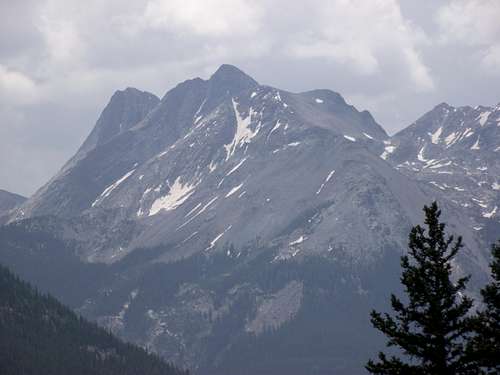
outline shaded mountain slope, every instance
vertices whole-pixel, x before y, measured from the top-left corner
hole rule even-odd
[[[7,375],[30,374],[132,374],[149,374],[180,375],[185,373],[165,363],[157,357],[149,354],[136,347],[122,342],[101,328],[80,318],[52,297],[39,294],[28,284],[17,278],[1,265],[0,267],[0,373]]]

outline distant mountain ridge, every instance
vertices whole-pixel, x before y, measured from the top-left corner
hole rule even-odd
[[[468,106],[455,108],[443,102],[415,122],[395,135],[386,147],[386,158],[401,171],[438,188],[446,198],[463,209],[475,221],[474,230],[481,231],[492,222],[500,225],[500,104],[494,107],[478,106],[473,108]]]
[[[18,194],[13,193],[0,189],[0,214],[9,210],[15,207],[24,202],[27,198]]]
[[[8,220],[8,216],[13,209],[25,202],[27,198],[18,194],[13,193],[0,189],[0,224],[2,224]]]

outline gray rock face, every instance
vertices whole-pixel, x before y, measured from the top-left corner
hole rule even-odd
[[[123,336],[193,369],[214,370],[205,373],[230,373],[231,358],[246,351],[237,345],[245,344],[257,351],[253,336],[264,337],[267,347],[275,349],[269,330],[299,334],[306,327],[316,327],[320,335],[332,315],[338,319],[331,336],[345,339],[329,341],[338,350],[355,351],[366,344],[366,331],[358,338],[358,331],[367,324],[368,310],[384,299],[397,278],[397,260],[406,247],[409,228],[422,220],[421,207],[438,198],[450,232],[463,235],[466,247],[456,265],[457,273],[473,273],[479,283],[487,268],[487,246],[479,226],[495,221],[498,202],[498,108],[454,109],[443,104],[391,139],[369,113],[349,106],[339,94],[325,89],[295,94],[260,84],[233,66],[223,65],[208,80],[196,79],[184,81],[159,100],[150,94],[131,89],[115,93],[90,135],[73,159],[45,186],[14,212],[10,221],[51,231],[76,246],[77,255],[87,263],[106,263],[112,270],[101,286],[81,304],[80,311]],[[328,363],[323,365],[347,374],[362,373],[361,366]],[[284,354],[280,372],[286,367],[297,354]],[[296,373],[310,373],[309,363],[295,368]],[[315,358],[310,347],[299,354]],[[352,336],[352,350],[344,340]],[[325,294],[333,299],[326,305]]]
[[[303,283],[298,281],[291,281],[284,287],[272,295],[261,298],[261,301],[258,301],[258,307],[254,319],[246,324],[245,331],[259,335],[267,328],[277,329],[283,324],[293,319],[299,310],[302,302],[303,294]]]

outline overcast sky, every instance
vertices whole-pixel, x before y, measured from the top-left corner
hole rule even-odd
[[[438,103],[445,101],[452,105],[494,105],[500,101],[500,0],[192,0],[0,0],[0,188],[29,195],[49,179],[76,150],[93,126],[99,114],[115,90],[131,86],[162,95],[180,81],[197,76],[208,78],[221,63],[233,63],[262,83],[293,91],[328,88],[338,92],[359,109],[368,109],[390,134],[411,123]]]

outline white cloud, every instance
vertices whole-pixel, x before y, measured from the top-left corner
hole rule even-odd
[[[198,35],[207,36],[224,36],[239,35],[257,31],[260,25],[261,12],[257,2],[241,0],[151,0],[147,3],[142,19],[143,27],[148,28],[148,27],[168,30],[175,32],[190,32]]]
[[[44,38],[46,45],[48,56],[52,59],[52,63],[62,64],[73,63],[80,63],[85,51],[85,47],[79,36],[76,28],[71,21],[65,19],[55,18],[48,15],[44,15],[40,24],[40,30]]]
[[[358,73],[365,75],[374,74],[379,68],[379,62],[370,49],[358,42],[350,41],[342,41],[316,40],[317,38],[313,36],[304,36],[301,40],[291,44],[288,49],[291,55],[301,58],[324,58],[331,59],[341,64],[349,65],[353,64]]]
[[[312,58],[328,60],[359,76],[383,76],[395,69],[399,71],[399,81],[418,92],[432,90],[435,86],[429,70],[422,58],[418,47],[427,43],[427,38],[423,31],[404,18],[396,0],[375,0],[368,2],[361,0],[313,0],[309,3],[297,4],[282,0],[270,2],[259,0],[145,0],[129,3],[116,0],[103,1],[89,0],[85,3],[67,0],[46,0],[39,13],[38,27],[45,43],[45,53],[37,64],[36,77],[54,87],[62,86],[54,82],[68,79],[86,86],[93,81],[71,76],[78,75],[87,78],[118,75],[122,72],[154,70],[161,64],[168,70],[207,71],[224,62],[238,63],[258,59],[275,58],[301,60]],[[100,78],[95,81],[98,86]]]
[[[473,45],[486,45],[500,42],[500,1],[496,0],[452,0],[447,4],[442,6],[436,14],[436,19],[440,28],[442,41],[464,42]]]
[[[489,48],[486,50],[481,62],[483,67],[487,69],[489,71],[493,73],[500,74],[500,43],[495,45],[494,45]]]
[[[7,69],[6,67],[0,64],[0,106],[18,105],[31,104],[37,97],[37,88],[35,82],[27,76],[19,72]]]
[[[370,1],[354,0],[350,1],[342,0],[326,1],[318,1],[311,4],[311,8],[316,8],[316,12],[312,16],[314,21],[311,25],[312,29],[306,33],[298,36],[297,40],[290,45],[289,50],[292,56],[303,58],[327,58],[344,65],[346,69],[354,68],[357,72],[363,75],[379,74],[395,60],[399,60],[401,64],[407,71],[410,78],[417,90],[433,90],[434,84],[428,69],[423,62],[418,51],[418,45],[427,42],[425,34],[402,16],[398,1],[392,0],[378,0]]]
[[[480,49],[478,55],[482,66],[493,72],[499,73],[500,65],[500,1],[496,0],[452,0],[451,2],[441,7],[436,14],[436,20],[440,30],[440,42],[444,44],[466,45]]]
[[[403,47],[402,50],[403,55],[408,67],[409,73],[412,80],[415,84],[417,91],[426,91],[433,90],[435,87],[433,79],[430,75],[429,70],[423,63],[418,52],[413,48],[407,47]]]

